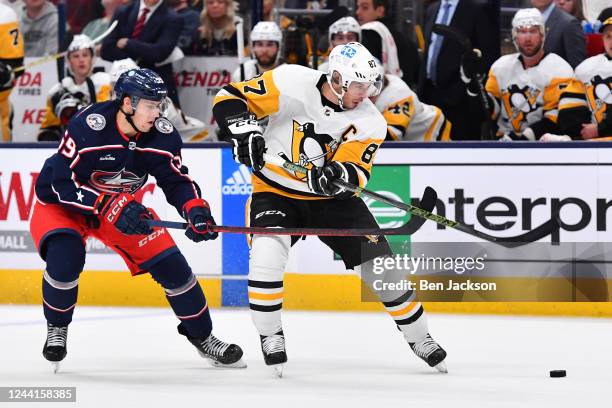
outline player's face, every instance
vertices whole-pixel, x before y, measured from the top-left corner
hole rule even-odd
[[[341,32],[334,34],[332,37],[332,48],[337,46],[346,44],[350,42],[358,42],[358,37],[357,33],[351,32]]]
[[[604,30],[602,35],[603,41],[604,46],[606,54],[611,58],[612,58],[612,25],[608,25]]]
[[[152,7],[154,6],[162,0],[143,0],[145,5],[148,7]]]
[[[273,65],[276,60],[276,58],[279,48],[278,44],[274,41],[254,41],[253,46],[253,52],[259,64],[264,67],[268,67]]]
[[[528,57],[533,57],[539,52],[542,47],[543,41],[542,34],[537,26],[533,26],[529,27],[519,27],[517,32],[517,36],[516,40],[519,51],[523,56]]]
[[[227,13],[227,5],[226,0],[206,0],[206,8],[208,16],[212,19],[218,19],[224,17]]]
[[[346,109],[352,109],[357,107],[363,100],[367,98],[370,91],[371,84],[363,82],[352,81],[349,86],[343,97],[343,104]]]
[[[77,51],[71,52],[68,58],[69,65],[71,70],[75,76],[85,77],[88,76],[92,67],[93,59],[90,49],[83,49]]]
[[[376,20],[377,18],[384,17],[384,7],[379,7],[375,8],[373,4],[373,0],[360,0],[357,2],[357,6],[356,15],[357,19],[361,25]]]
[[[145,133],[149,131],[154,125],[155,120],[160,116],[163,110],[163,102],[152,101],[150,100],[140,99],[137,104],[135,113],[132,119],[137,128]]]

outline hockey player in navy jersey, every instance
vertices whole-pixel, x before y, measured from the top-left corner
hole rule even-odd
[[[85,263],[85,238],[93,236],[122,256],[133,275],[148,273],[163,287],[169,303],[180,321],[178,329],[212,365],[226,367],[247,367],[241,360],[242,351],[239,346],[221,341],[212,334],[212,324],[205,296],[196,278],[166,229],[151,229],[145,221],[157,217],[154,211],[135,201],[133,194],[144,185],[149,175],[154,176],[168,200],[190,224],[186,236],[196,242],[214,239],[218,236],[208,228],[215,223],[208,205],[201,195],[199,187],[190,177],[181,162],[181,138],[170,122],[163,117],[167,88],[159,76],[149,69],[133,69],[122,74],[115,86],[116,100],[91,105],[75,115],[69,124],[57,152],[45,161],[35,187],[37,199],[31,221],[31,233],[40,255],[46,263],[42,285],[43,307],[48,329],[43,355],[57,367],[66,355],[67,331],[76,304],[79,276]]]

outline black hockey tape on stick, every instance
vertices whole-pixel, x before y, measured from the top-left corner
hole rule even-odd
[[[304,236],[308,235],[319,236],[363,236],[396,235],[413,235],[424,223],[426,219],[412,216],[406,224],[397,228],[351,228],[343,229],[321,228],[278,228],[256,227],[226,226],[217,225],[211,227],[211,231],[222,233],[251,234],[264,235],[285,235]],[[431,188],[427,186],[420,201],[420,206],[427,208],[429,212],[434,209],[437,199],[437,193]],[[157,220],[145,220],[152,227],[160,227],[185,230],[189,228],[189,224],[185,222],[180,222]]]
[[[431,213],[431,209],[418,207],[398,201],[389,198],[380,194],[340,180],[335,180],[334,184],[339,187],[343,188],[354,193],[359,196],[365,196],[403,210],[417,216],[460,231],[484,240],[495,243],[508,248],[518,247],[538,240],[560,229],[558,215],[547,221],[538,227],[532,230],[520,235],[509,237],[496,237],[477,230],[462,223],[448,219],[440,215]],[[264,154],[264,160],[269,163],[276,165],[290,171],[304,173],[308,172],[306,168],[290,162],[281,157],[268,154]],[[434,190],[430,186],[428,189]]]

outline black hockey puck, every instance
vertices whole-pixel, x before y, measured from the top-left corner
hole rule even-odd
[[[566,377],[566,371],[564,370],[551,370],[550,373],[550,377],[555,378]]]

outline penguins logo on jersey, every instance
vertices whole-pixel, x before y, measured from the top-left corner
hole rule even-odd
[[[139,177],[135,174],[124,169],[117,172],[112,172],[97,170],[92,172],[90,180],[91,185],[99,191],[110,193],[134,193],[146,182],[147,176]]]
[[[156,118],[155,125],[156,129],[160,132],[166,134],[172,133],[173,129],[174,129],[172,124],[168,119],[161,117],[157,119]]]
[[[512,84],[506,91],[502,93],[502,99],[507,112],[508,112],[512,125],[515,131],[521,131],[521,124],[525,121],[528,114],[535,111],[540,107],[537,104],[537,99],[541,92],[540,90],[526,86],[519,88],[517,84]]]
[[[106,119],[102,115],[94,113],[95,114],[89,114],[86,118],[86,122],[88,126],[92,129],[97,131],[101,130],[105,127],[106,123]]]
[[[299,165],[309,168],[313,166],[323,166],[331,157],[340,143],[327,134],[319,134],[315,132],[314,123],[309,122],[300,124],[294,120],[293,123],[292,149],[292,157]],[[301,178],[307,176],[302,173],[296,173],[296,177]]]
[[[608,105],[612,104],[612,76],[604,79],[600,75],[596,75],[587,87],[587,96],[595,118],[599,122],[603,121]]]

